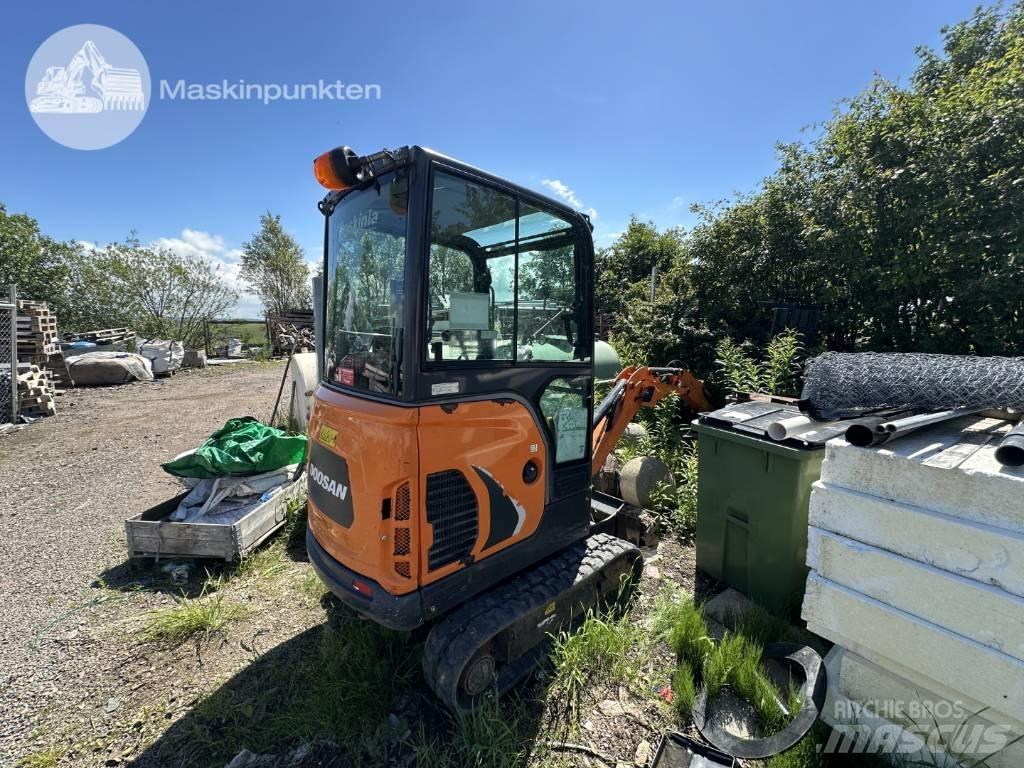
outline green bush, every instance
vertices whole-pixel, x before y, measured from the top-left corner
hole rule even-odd
[[[715,346],[722,338],[749,339],[758,347],[769,341],[771,304],[805,305],[818,313],[819,342],[834,350],[910,351],[1013,356],[1024,346],[1024,293],[1018,289],[1024,277],[1024,228],[1019,211],[1024,210],[1024,87],[1024,1],[1007,6],[994,5],[942,30],[942,50],[918,49],[919,67],[902,86],[876,76],[861,93],[845,100],[811,143],[779,146],[779,167],[754,191],[719,204],[695,207],[701,221],[688,233],[633,221],[617,242],[601,252],[598,263],[598,312],[628,362],[663,363],[676,358],[702,378],[714,374]],[[769,371],[769,389],[787,390],[786,370]],[[650,267],[660,269],[655,301],[650,300]]]
[[[731,393],[744,392],[756,392],[777,395],[795,396],[799,394],[799,376],[801,368],[799,360],[804,351],[798,331],[790,329],[779,333],[766,344],[763,360],[756,360],[748,346],[740,346],[727,337],[716,346],[717,357],[716,361],[722,385]]]

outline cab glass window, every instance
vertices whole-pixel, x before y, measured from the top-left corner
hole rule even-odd
[[[581,345],[578,336],[577,312],[581,309],[578,293],[577,237],[571,224],[558,216],[536,208],[524,202],[520,208],[519,226],[517,359],[524,361],[580,360]]]
[[[576,313],[582,310],[578,253],[579,234],[570,222],[504,192],[470,180],[439,172],[434,175],[430,233],[427,302],[427,360],[436,363],[486,361],[582,361],[585,347],[579,339]]]
[[[558,464],[583,459],[587,451],[587,443],[591,437],[588,407],[591,383],[589,376],[571,378],[565,377],[556,378],[546,386],[540,398],[539,406],[555,445],[555,460]]]
[[[401,392],[401,360],[404,293],[404,269],[406,248],[408,184],[406,177],[396,178],[392,175],[380,178],[379,185],[350,193],[342,199],[329,218],[325,334],[325,371],[330,382],[373,392],[396,394]]]

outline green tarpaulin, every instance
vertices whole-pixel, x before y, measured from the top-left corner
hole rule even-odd
[[[194,452],[184,455],[162,465],[163,469],[171,474],[182,477],[209,478],[232,475],[237,476],[258,474],[305,461],[307,442],[305,435],[289,435],[281,430],[263,424],[251,417],[229,419],[221,429],[215,432]]]

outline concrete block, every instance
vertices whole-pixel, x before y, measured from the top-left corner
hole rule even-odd
[[[1024,721],[1024,662],[830,581],[812,571],[808,578],[802,614],[810,630],[879,664],[900,673],[893,663],[914,671],[924,681],[941,681],[948,687],[1014,721]]]
[[[973,760],[985,759],[990,768],[1018,768],[1024,764],[1024,741],[1013,743],[1024,730],[1023,724],[992,717],[982,706],[955,693],[931,691],[839,646],[835,646],[825,658],[828,680],[828,691],[821,718],[834,728],[842,728],[854,737],[855,746],[847,745],[851,751],[866,751],[869,745],[896,745],[900,757],[907,761],[916,759],[927,765],[958,764],[948,756],[947,750]]]
[[[874,448],[859,448],[840,440],[831,441],[827,447],[821,478],[826,483],[901,502],[1017,532],[1024,532],[1024,468],[1008,468],[998,464],[994,455],[1000,441],[1011,426],[1010,422],[974,416],[962,418],[921,430],[897,441]]]
[[[1024,535],[957,517],[857,492],[820,481],[814,485],[809,504],[809,520],[811,525],[912,559],[984,584],[991,584],[1020,597],[1024,597]]]
[[[185,349],[181,367],[192,368],[205,368],[207,363],[206,350]]]
[[[848,538],[810,526],[807,565],[826,579],[1020,660],[1024,660],[1024,599],[992,586],[979,583]]]

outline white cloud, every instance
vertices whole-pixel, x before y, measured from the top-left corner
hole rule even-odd
[[[179,237],[165,237],[157,238],[149,242],[149,247],[169,250],[180,256],[201,258],[212,264],[224,278],[228,285],[239,294],[237,302],[228,315],[238,317],[262,317],[263,309],[257,297],[248,290],[248,286],[240,277],[242,251],[238,248],[229,248],[221,235],[186,228],[182,230]],[[88,241],[78,241],[78,245],[88,252],[99,250],[103,247],[97,243]]]
[[[595,234],[595,240],[598,245],[608,245],[614,242],[623,234],[623,230],[610,230],[608,231],[597,231]]]
[[[232,313],[238,315],[261,315],[262,311],[258,301],[240,277],[240,264],[241,250],[237,248],[229,248],[221,235],[185,228],[181,232],[179,237],[163,237],[151,241],[150,246],[169,250],[181,256],[199,257],[213,264],[231,287],[239,293],[239,299]]]
[[[580,211],[587,214],[592,220],[596,220],[598,215],[596,209],[585,207],[575,192],[563,182],[557,179],[542,179],[541,184],[549,189],[557,196],[565,201],[570,205]]]

